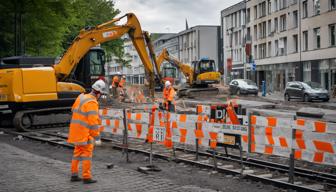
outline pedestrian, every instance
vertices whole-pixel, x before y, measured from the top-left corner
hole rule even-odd
[[[69,132],[69,136],[67,141],[75,146],[72,159],[71,168],[71,182],[81,181],[85,184],[96,183],[97,181],[92,179],[91,170],[91,164],[94,146],[95,143],[99,145],[100,141],[99,137],[102,130],[101,121],[99,117],[98,108],[99,110],[98,100],[103,93],[105,93],[105,82],[102,80],[97,80],[92,86],[92,91],[87,94],[80,94],[75,101],[72,107],[72,117]],[[79,162],[82,161],[82,175],[83,179],[79,177],[78,173],[79,171]]]
[[[170,81],[166,81],[165,84],[165,86],[163,92],[163,96],[164,102],[163,104],[166,110],[170,112],[175,112],[175,103],[174,99],[175,95],[175,91],[173,87],[172,86]]]

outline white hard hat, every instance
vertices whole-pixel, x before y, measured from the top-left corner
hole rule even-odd
[[[102,80],[98,80],[92,85],[92,89],[94,89],[94,90],[99,92],[103,94],[107,93],[105,91],[106,85],[104,81]]]
[[[171,85],[170,81],[166,81],[165,84],[165,86],[166,88],[170,86]]]

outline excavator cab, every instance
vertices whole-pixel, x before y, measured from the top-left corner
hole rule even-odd
[[[89,51],[79,62],[76,68],[73,72],[73,74],[69,80],[71,82],[76,83],[80,85],[85,88],[86,92],[90,92],[91,90],[91,86],[95,81],[99,79],[103,79],[104,81],[105,71],[104,67],[105,63],[105,53],[103,49],[99,47],[94,47],[89,50]]]
[[[162,77],[164,81],[164,82],[168,80],[169,81],[172,83],[173,86],[175,84],[175,80],[177,77],[177,69],[175,67],[167,65],[168,66],[164,66],[162,70]]]
[[[198,61],[193,61],[192,63],[192,67],[194,71],[193,75],[193,79],[195,80],[194,84],[199,85],[206,85],[215,83],[219,83],[220,75],[220,74],[221,73],[217,72],[217,68],[215,64],[215,61],[210,59],[204,58]]]

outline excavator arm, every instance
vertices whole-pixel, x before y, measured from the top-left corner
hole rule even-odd
[[[178,68],[184,75],[187,79],[188,84],[191,85],[193,81],[193,71],[192,67],[188,65],[183,63],[169,55],[169,53],[166,48],[163,48],[162,52],[157,56],[156,61],[157,68],[160,69],[161,65],[163,62],[165,60],[170,63],[174,66]]]
[[[129,13],[121,17],[112,20],[92,28],[88,28],[82,29],[69,48],[65,53],[58,64],[54,65],[56,76],[59,81],[61,81],[68,77],[75,68],[75,67],[83,56],[88,52],[90,48],[102,43],[120,38],[122,36],[127,33],[131,39],[134,45],[145,68],[146,75],[149,79],[149,83],[150,95],[154,98],[154,73],[153,66],[147,52],[145,41],[140,24],[136,16],[132,13]],[[117,25],[116,23],[125,17],[127,18],[127,22],[122,25]]]

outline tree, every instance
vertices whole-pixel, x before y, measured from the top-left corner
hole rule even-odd
[[[109,0],[21,0],[13,0],[11,1],[1,1],[0,6],[0,57],[17,55],[48,56],[55,56],[59,55],[67,49],[73,40],[78,34],[80,30],[86,26],[94,26],[112,19],[119,13],[119,10],[115,9],[113,1]],[[122,44],[122,40],[117,40],[106,43],[102,45],[108,54],[123,55]]]

